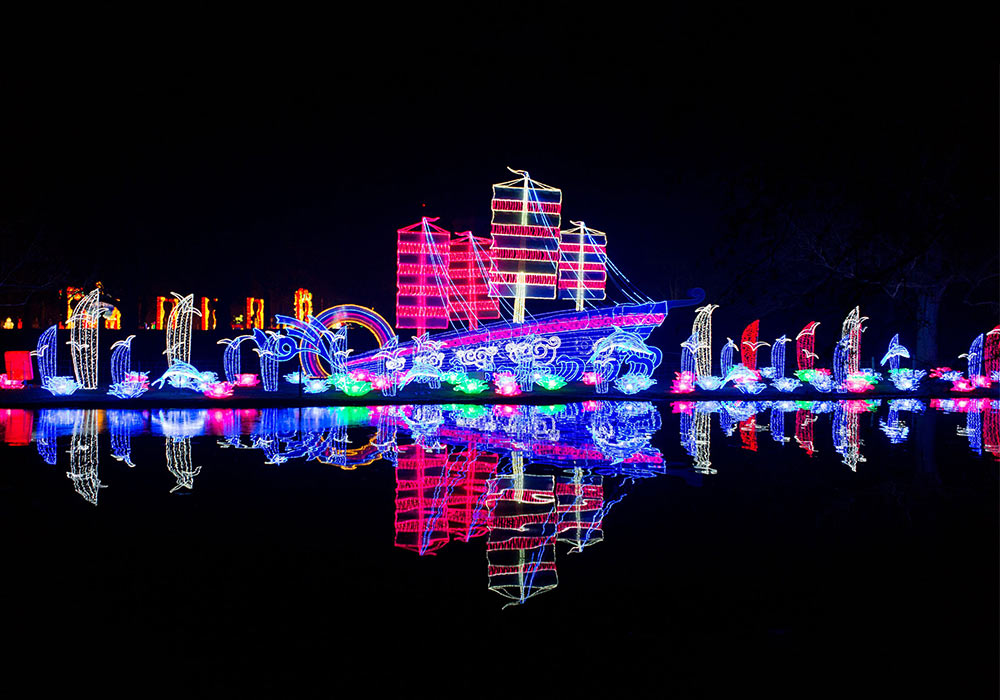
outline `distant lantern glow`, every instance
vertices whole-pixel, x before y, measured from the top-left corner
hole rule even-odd
[[[308,320],[308,317],[313,315],[313,294],[304,288],[299,288],[294,293],[293,303],[294,309],[294,315],[297,320],[304,322]]]
[[[177,299],[163,296],[156,296],[156,314],[154,324],[154,330],[166,330],[166,320],[173,308],[177,304]]]
[[[437,218],[422,217],[421,222],[397,230],[397,273],[396,328],[415,328],[419,336],[429,329],[443,330],[449,328],[449,315],[448,292],[450,284],[448,277],[451,233],[433,223]]]
[[[66,302],[65,328],[71,328],[73,310],[75,306],[84,296],[83,289],[79,287],[67,287],[59,291],[60,295],[64,297]]]
[[[523,323],[525,315],[525,299],[556,299],[559,258],[562,195],[561,190],[530,179],[529,172],[507,168],[520,177],[493,185],[491,233],[493,240],[489,275],[490,297],[514,298],[513,319],[514,323]]]
[[[246,297],[246,306],[244,328],[249,329],[257,328],[262,329],[265,327],[264,318],[264,299],[252,297]]]
[[[114,330],[121,330],[121,311],[116,307],[112,307],[110,312],[105,316],[104,323],[105,329]]]
[[[207,297],[201,297],[199,305],[199,310],[201,314],[200,326],[200,330],[204,331],[215,330],[217,322],[215,310],[211,305],[212,302],[217,302],[217,299],[211,299]]]

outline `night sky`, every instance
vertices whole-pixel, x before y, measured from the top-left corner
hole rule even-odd
[[[745,321],[760,297],[773,296],[774,270],[803,265],[748,232],[734,203],[733,185],[760,181],[780,194],[832,187],[840,197],[878,207],[880,182],[892,189],[914,174],[914,164],[961,153],[954,186],[961,197],[965,235],[948,242],[976,260],[997,256],[996,218],[997,86],[995,66],[914,65],[845,49],[819,62],[786,57],[764,60],[737,50],[722,56],[713,44],[645,28],[606,42],[597,21],[542,46],[528,33],[482,41],[394,34],[377,42],[341,36],[307,58],[242,48],[202,57],[176,49],[153,58],[94,47],[92,52],[32,59],[9,68],[4,79],[9,100],[0,117],[5,144],[0,185],[4,247],[18,250],[15,241],[40,240],[65,284],[103,282],[110,295],[125,299],[174,291],[236,298],[269,290],[281,296],[305,285],[327,304],[349,301],[374,306],[390,317],[394,297],[395,231],[427,214],[449,229],[489,232],[491,184],[510,178],[506,166],[529,170],[534,178],[563,189],[564,222],[580,219],[608,233],[608,254],[636,285],[658,300],[681,297],[688,287],[701,286]],[[789,287],[767,301],[767,312],[782,313],[826,298],[815,290],[803,301]],[[771,270],[733,287],[748,258],[766,259]],[[857,300],[872,290],[855,291],[831,303],[831,312]],[[741,32],[736,19],[717,28],[719,41]],[[967,311],[976,324],[989,321],[993,306]]]

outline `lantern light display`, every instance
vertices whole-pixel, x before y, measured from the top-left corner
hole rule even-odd
[[[695,354],[695,372],[698,378],[712,376],[712,358],[711,354],[712,338],[712,314],[719,306],[710,304],[696,309],[696,314],[692,330],[692,338],[696,338],[697,342],[692,350]]]
[[[135,398],[145,393],[149,388],[148,373],[131,372],[131,343],[136,335],[130,335],[125,339],[112,344],[111,367],[111,377],[112,381],[108,393],[122,399]]]
[[[757,366],[757,353],[760,347],[765,346],[771,346],[766,342],[758,342],[759,324],[759,320],[755,320],[745,328],[742,335],[740,349],[741,361],[744,366],[751,370],[756,370]]]
[[[976,376],[982,375],[983,359],[984,335],[980,333],[973,341],[968,352],[959,356],[959,359],[963,357],[967,359],[967,374],[970,379]]]
[[[81,299],[77,304],[70,319],[71,327],[71,337],[69,341],[76,382],[83,389],[98,389],[98,359],[100,318],[108,306],[99,300],[100,288],[96,288]]]
[[[43,388],[48,380],[56,375],[56,368],[57,346],[56,342],[58,326],[53,325],[40,335],[36,348],[32,353],[36,356],[39,368],[39,374]]]
[[[727,338],[727,342],[720,354],[720,371],[724,379],[728,377],[734,365],[733,360],[733,352],[737,347],[731,338]]]
[[[156,296],[156,307],[154,325],[154,330],[165,330],[168,316],[177,303],[177,299],[163,296]]]
[[[560,190],[531,179],[527,171],[507,168],[520,177],[493,185],[491,232],[493,243],[490,258],[489,283],[491,297],[513,298],[513,323],[524,323],[526,299],[555,299],[560,255],[560,231],[562,194]]]
[[[111,307],[109,312],[106,314],[104,322],[105,329],[112,330],[121,330],[121,311],[116,307]]]
[[[306,288],[299,288],[294,293],[293,299],[294,317],[298,320],[303,322],[307,321],[309,317],[313,315],[313,295]]]
[[[584,310],[584,301],[604,300],[607,275],[606,233],[587,227],[583,221],[571,221],[575,228],[560,232],[558,277],[558,299],[574,300],[576,311]]]
[[[264,306],[264,301],[262,298],[250,297],[246,297],[246,301],[244,323],[243,327],[248,330],[253,329],[261,329],[265,328]]]
[[[995,373],[1000,372],[1000,324],[985,334],[983,374],[990,377],[995,381],[1000,381],[995,377]]]
[[[71,395],[80,388],[80,384],[72,377],[64,376],[53,376],[41,387],[48,391],[55,396],[64,396]]]
[[[217,325],[216,313],[211,304],[219,299],[211,299],[207,297],[201,297],[199,306],[200,316],[200,329],[203,331],[215,330]]]
[[[397,230],[397,272],[396,327],[417,329],[417,336],[422,335],[429,329],[447,329],[449,325],[449,281],[448,277],[451,233],[433,224],[438,218],[423,217],[419,223]]]
[[[23,380],[15,380],[9,379],[7,374],[5,373],[0,374],[0,390],[15,390],[24,388],[24,384]]]
[[[886,353],[879,364],[883,366],[888,362],[890,366],[890,371],[899,369],[900,358],[910,358],[909,350],[899,342],[899,334],[895,334],[890,341],[888,349]]]
[[[810,370],[814,368],[814,361],[818,357],[815,351],[815,339],[816,329],[821,322],[810,322],[802,329],[796,337],[796,357],[799,370]]]
[[[65,326],[66,329],[72,328],[73,319],[72,321],[73,310],[75,306],[84,296],[83,289],[79,287],[74,287],[70,286],[60,290],[59,294],[65,298],[66,303]]]
[[[177,302],[171,311],[166,323],[166,348],[164,352],[169,366],[176,362],[190,363],[193,316],[201,316],[201,312],[194,308],[194,300],[193,293],[183,297],[175,292],[171,292]]]
[[[778,377],[771,383],[775,388],[784,393],[792,392],[802,384],[800,380],[788,377]]]
[[[771,347],[770,356],[770,366],[766,369],[767,371],[762,370],[762,375],[770,379],[777,379],[784,378],[785,372],[785,344],[791,341],[784,335],[776,339]]]

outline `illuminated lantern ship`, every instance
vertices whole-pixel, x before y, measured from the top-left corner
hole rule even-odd
[[[373,377],[384,394],[390,396],[412,382],[437,388],[448,376],[468,379],[467,385],[451,382],[459,392],[474,384],[481,392],[492,379],[500,390],[498,375],[505,378],[509,395],[539,388],[551,390],[572,382],[590,383],[602,394],[612,385],[630,395],[654,385],[652,374],[663,358],[661,351],[645,343],[651,332],[665,321],[669,307],[695,305],[705,297],[699,289],[691,293],[698,298],[678,301],[654,301],[640,294],[606,256],[606,235],[577,221],[570,230],[561,231],[562,191],[531,179],[525,171],[514,171],[518,178],[493,185],[491,239],[478,238],[467,232],[452,234],[427,217],[397,231],[397,283],[396,328],[414,330],[413,340],[428,333],[419,343],[412,342],[374,310],[355,305],[335,306],[307,319],[277,316],[293,343],[282,347],[279,361],[300,357],[305,377],[326,379],[347,373]],[[349,324],[365,328],[376,338],[379,349],[348,356],[345,339],[333,335]],[[608,273],[615,273],[630,293],[631,304],[602,305]],[[533,314],[525,307],[528,299],[572,302],[574,309]]]

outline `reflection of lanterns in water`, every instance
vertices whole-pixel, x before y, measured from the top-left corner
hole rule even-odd
[[[191,454],[191,441],[190,437],[174,438],[166,437],[165,442],[165,453],[168,471],[176,478],[176,485],[169,490],[171,494],[182,488],[189,490],[193,489],[194,483],[194,477],[200,473],[201,467],[192,467]]]
[[[74,490],[90,503],[97,505],[99,489],[106,487],[99,481],[98,468],[99,464],[98,443],[98,410],[84,410],[78,412],[73,425],[70,449],[70,470],[67,475],[73,482]]]

